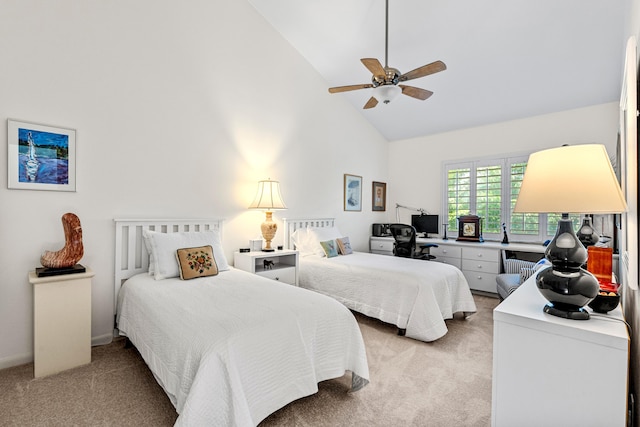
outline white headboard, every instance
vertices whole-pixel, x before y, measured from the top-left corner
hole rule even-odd
[[[134,275],[148,271],[149,261],[149,256],[142,237],[143,230],[148,230],[165,233],[178,232],[192,232],[212,230],[218,230],[222,238],[222,226],[223,220],[217,219],[151,219],[147,220],[129,219],[115,219],[115,275],[114,314],[120,288],[123,282]]]
[[[314,218],[292,219],[283,219],[285,230],[285,249],[294,249],[294,244],[291,237],[296,230],[302,228],[312,227],[316,228],[333,227],[335,223],[335,218]]]

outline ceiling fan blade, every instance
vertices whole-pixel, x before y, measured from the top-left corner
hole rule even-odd
[[[398,85],[402,90],[402,94],[418,99],[425,100],[434,94],[431,91],[411,86],[402,85]]]
[[[446,65],[441,61],[435,61],[435,62],[422,66],[400,76],[399,81],[405,81],[422,77],[442,71],[446,70]]]
[[[370,72],[375,76],[379,76],[384,77],[386,73],[384,68],[378,60],[374,58],[364,58],[360,60]]]
[[[373,108],[378,104],[378,100],[374,97],[371,97],[364,106],[363,109],[368,109]]]
[[[346,86],[334,87],[328,89],[330,93],[336,93],[349,91],[361,89],[371,88],[374,86],[371,84],[361,84],[357,85],[350,85]]]

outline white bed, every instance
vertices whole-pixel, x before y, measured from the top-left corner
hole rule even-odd
[[[116,314],[118,331],[134,344],[180,414],[175,425],[191,426],[218,425],[255,426],[268,415],[294,400],[317,392],[317,382],[343,376],[347,370],[352,372],[352,391],[358,390],[368,383],[369,374],[364,344],[356,321],[351,312],[331,298],[229,267],[215,276],[184,280],[177,278],[156,279],[147,272],[149,261],[142,234],[144,229],[154,229],[163,233],[220,230],[220,221],[142,221],[116,220]],[[214,243],[214,254],[219,267],[221,263]]]
[[[307,251],[300,254],[299,271],[299,282],[300,286],[334,298],[350,309],[395,325],[408,337],[424,341],[433,341],[447,334],[445,319],[451,319],[455,313],[464,313],[465,317],[477,310],[472,294],[463,273],[455,267],[442,263],[358,252],[347,255],[329,257]],[[339,233],[332,218],[285,220],[285,241],[290,249],[295,246],[295,235],[306,229],[334,239]],[[323,230],[331,230],[326,235]]]

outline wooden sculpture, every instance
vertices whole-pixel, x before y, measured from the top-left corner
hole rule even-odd
[[[82,230],[79,218],[74,213],[66,213],[62,216],[62,220],[65,236],[65,246],[61,249],[55,252],[45,251],[40,260],[42,265],[49,268],[66,268],[74,266],[83,256]]]

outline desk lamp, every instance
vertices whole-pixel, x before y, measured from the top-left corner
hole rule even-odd
[[[272,219],[272,210],[282,210],[287,209],[282,199],[280,192],[279,181],[268,180],[258,181],[258,190],[254,199],[248,209],[264,209],[266,214],[266,219],[261,225],[261,229],[262,235],[266,243],[265,248],[263,248],[263,252],[271,252],[275,250],[271,247],[271,243],[277,231],[277,224]]]
[[[540,292],[549,302],[543,309],[546,313],[565,318],[579,320],[589,319],[589,314],[583,307],[587,304],[598,294],[599,284],[596,277],[581,267],[587,262],[587,251],[574,232],[569,213],[591,213],[595,214],[620,213],[627,209],[626,203],[604,146],[597,144],[566,146],[533,153],[529,158],[519,195],[514,209],[515,213],[562,213],[555,236],[545,251],[545,256],[553,265],[538,272],[536,283]]]

